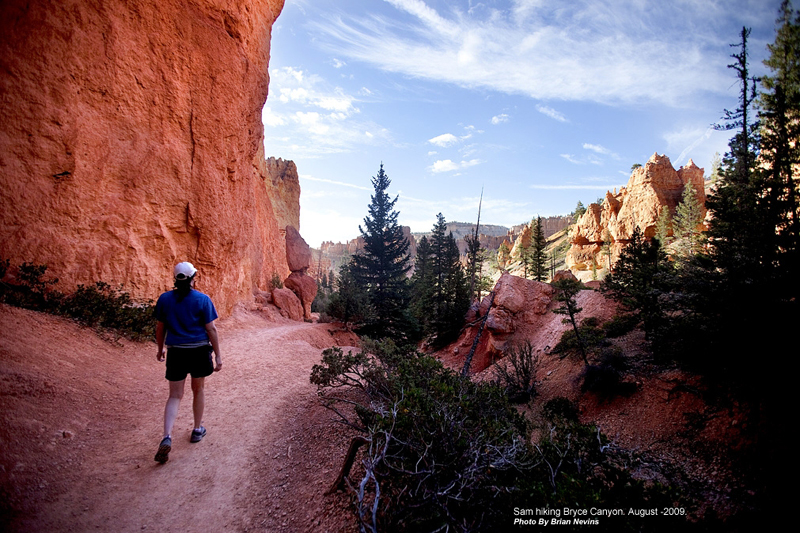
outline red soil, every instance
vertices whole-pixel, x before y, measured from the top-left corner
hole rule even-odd
[[[343,532],[357,529],[344,494],[323,495],[338,473],[349,437],[316,400],[315,388],[309,381],[311,366],[319,361],[322,350],[336,343],[332,325],[265,320],[256,313],[240,310],[219,323],[224,369],[206,380],[206,438],[199,444],[188,443],[192,425],[191,394],[188,385],[173,434],[173,449],[168,462],[162,466],[152,460],[159,442],[167,391],[163,364],[156,361],[156,344],[104,338],[65,319],[0,305],[0,501],[0,529],[7,531],[320,531]]]

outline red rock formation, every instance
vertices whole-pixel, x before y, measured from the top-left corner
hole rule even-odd
[[[311,319],[311,305],[317,293],[318,289],[316,281],[308,275],[300,272],[292,272],[288,278],[284,282],[285,286],[296,294],[302,306],[303,312],[303,318],[307,319]]]
[[[480,372],[505,355],[510,347],[526,342],[531,342],[535,353],[548,352],[559,340],[563,332],[571,326],[563,323],[563,316],[552,312],[560,304],[554,300],[556,290],[548,284],[503,273],[495,286],[496,293],[492,309],[488,309],[490,296],[485,297],[478,309],[472,309],[466,319],[473,324],[479,316],[485,316],[488,310],[486,328],[481,337],[470,368],[473,373]],[[616,304],[597,291],[583,290],[576,297],[578,305],[583,308],[578,320],[594,315],[602,321],[610,319],[616,311]],[[465,329],[455,343],[437,353],[449,366],[461,367],[471,348],[479,328],[477,324]]]
[[[287,264],[291,272],[305,272],[309,267],[311,263],[311,253],[310,248],[306,242],[299,233],[295,227],[291,226],[285,227],[286,253]]]
[[[617,192],[607,192],[602,205],[590,204],[586,212],[578,221],[570,233],[571,247],[566,256],[567,266],[583,281],[591,278],[592,262],[600,269],[607,265],[603,244],[609,244],[612,264],[619,252],[629,241],[637,225],[648,239],[655,234],[655,226],[662,206],[667,206],[673,214],[681,198],[685,184],[692,181],[700,204],[705,205],[703,169],[698,167],[690,160],[687,165],[676,171],[666,156],[654,154],[644,166],[634,170],[626,187]]]
[[[212,297],[221,313],[226,315],[237,301],[251,299],[257,287],[267,287],[273,272],[283,276],[287,271],[280,219],[292,218],[296,193],[287,163],[279,177],[272,176],[264,157],[261,111],[267,96],[271,26],[283,7],[283,0],[251,0],[245,3],[232,0],[138,0],[95,2],[72,0],[10,0],[0,3],[0,63],[3,116],[0,124],[0,248],[13,265],[26,261],[47,264],[66,290],[99,280],[123,284],[135,296],[153,298],[171,285],[172,265],[187,259],[200,270],[202,290]]]
[[[281,315],[292,320],[302,321],[304,317],[304,313],[302,303],[296,294],[291,290],[287,288],[276,288],[272,290],[272,302],[280,311]]]
[[[288,225],[299,228],[300,189],[299,178],[294,161],[271,157],[269,159],[257,158],[259,162],[263,161],[263,167],[259,167],[260,175],[268,177],[263,180],[269,191],[274,213],[279,228],[284,228]]]

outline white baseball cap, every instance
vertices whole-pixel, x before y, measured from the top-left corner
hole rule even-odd
[[[193,277],[196,274],[197,270],[191,263],[187,262],[182,262],[177,264],[174,268],[174,277],[179,280]]]

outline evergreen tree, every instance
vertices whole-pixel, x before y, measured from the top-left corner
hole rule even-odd
[[[692,182],[688,181],[684,188],[681,201],[677,207],[675,219],[675,236],[678,240],[676,244],[679,256],[684,260],[702,251],[703,240],[701,231],[697,228],[703,223],[703,216],[702,207],[698,201],[695,189]]]
[[[505,269],[507,263],[509,259],[511,250],[506,241],[504,241],[500,246],[498,250],[498,267],[501,269]]]
[[[353,256],[351,269],[354,279],[364,292],[374,313],[364,326],[363,331],[376,338],[389,337],[400,339],[404,338],[410,325],[406,313],[409,297],[409,288],[406,274],[409,270],[408,257],[409,244],[398,222],[399,211],[393,210],[398,198],[390,199],[387,190],[391,182],[381,164],[378,174],[372,180],[374,190],[364,223],[359,229],[364,240],[364,247],[360,252]]]
[[[564,318],[562,322],[571,324],[583,359],[586,365],[589,365],[586,347],[577,325],[577,315],[583,310],[578,305],[575,297],[580,291],[582,287],[581,283],[574,279],[565,278],[553,283],[553,287],[557,290],[555,300],[561,304],[559,307],[553,310],[554,313],[568,316],[568,318]]]
[[[578,201],[574,213],[574,222],[578,222],[576,221],[585,214],[586,210],[586,208],[582,203],[581,201]]]
[[[800,195],[796,170],[800,164],[800,15],[793,10],[789,1],[785,0],[781,5],[775,42],[768,46],[771,55],[763,62],[773,73],[763,78],[764,91],[760,94],[759,109],[763,126],[761,132],[761,157],[764,162],[762,169],[764,190],[759,202],[766,225],[774,228],[769,245],[769,255],[764,259],[772,264],[772,279],[775,289],[779,289],[786,301],[797,301],[800,297],[796,282],[792,278],[800,268]]]
[[[455,339],[463,324],[464,316],[469,306],[469,284],[460,261],[460,254],[452,232],[446,233],[446,221],[440,212],[429,242],[423,238],[418,246],[417,267],[413,281],[414,300],[412,307],[425,335],[430,337],[435,347],[440,347]]]
[[[532,232],[530,256],[532,278],[538,281],[544,281],[547,277],[547,254],[545,250],[547,242],[543,230],[541,217],[537,216],[531,223]]]
[[[336,292],[332,293],[326,307],[327,314],[343,322],[346,327],[352,324],[357,326],[363,324],[371,314],[368,301],[366,295],[356,281],[352,271],[352,263],[345,263],[340,268],[339,275],[335,282]]]
[[[670,234],[672,230],[672,223],[669,206],[663,205],[659,213],[659,217],[656,224],[655,234],[655,238],[659,240],[663,248],[666,248],[671,242]]]
[[[757,256],[763,237],[763,227],[755,223],[760,184],[756,183],[754,169],[758,152],[757,137],[758,122],[752,119],[752,109],[756,96],[756,79],[750,76],[747,52],[747,40],[750,33],[749,29],[743,28],[741,33],[740,52],[731,56],[736,60],[730,67],[737,72],[740,85],[739,106],[733,111],[726,110],[723,118],[725,123],[714,127],[725,130],[739,130],[730,142],[730,150],[724,158],[721,183],[706,202],[713,215],[709,230],[717,267],[734,283],[743,283],[757,273],[760,260]]]

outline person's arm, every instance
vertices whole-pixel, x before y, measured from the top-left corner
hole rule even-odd
[[[156,330],[156,340],[158,347],[157,361],[162,362],[165,360],[164,346],[165,338],[165,334],[166,328],[164,322],[157,321]]]
[[[214,371],[216,372],[220,370],[222,365],[218,334],[216,327],[213,320],[205,325],[206,330],[214,352],[215,354],[215,362]]]

